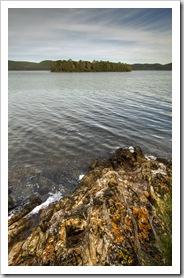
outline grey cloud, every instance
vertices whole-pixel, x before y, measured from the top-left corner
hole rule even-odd
[[[162,9],[157,10],[157,14],[154,9],[57,9],[9,9],[9,59],[31,59],[38,61],[46,58],[53,59],[61,59],[65,58],[80,59],[84,57],[88,60],[107,58],[109,60],[121,62],[126,53],[126,62],[135,59],[135,62],[144,61],[145,57],[144,53],[147,49],[151,49],[152,57],[147,57],[148,61],[153,59],[157,62],[171,62],[171,16],[170,12]]]

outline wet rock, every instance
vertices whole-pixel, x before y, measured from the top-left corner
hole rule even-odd
[[[10,210],[16,207],[17,205],[17,203],[14,196],[13,197],[12,192],[9,188],[8,193],[8,210]]]
[[[36,217],[31,214],[17,215],[9,224],[9,265],[24,265],[44,266],[48,265],[75,266],[85,265],[98,266],[114,265],[119,266],[127,266],[136,265],[140,266],[151,265],[171,265],[172,243],[171,236],[172,206],[171,197],[172,189],[172,173],[171,164],[166,165],[163,161],[147,160],[139,146],[117,150],[106,160],[97,160],[91,164],[87,173],[80,182],[79,186],[71,195],[40,210]]]
[[[38,193],[34,193],[27,201],[21,209],[21,211],[19,208],[14,210],[13,212],[13,216],[9,219],[8,223],[10,226],[14,223],[21,219],[30,212],[37,206],[41,204],[42,203],[42,199],[40,195]]]
[[[123,168],[124,169],[128,169],[129,167],[133,167],[135,162],[138,162],[145,159],[144,156],[144,155],[140,147],[136,146],[134,147],[120,148],[118,149],[111,155],[110,160],[115,170],[116,168],[117,170],[118,166]]]

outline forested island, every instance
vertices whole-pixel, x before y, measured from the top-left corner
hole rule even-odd
[[[117,63],[115,63],[107,61],[91,61],[93,62],[87,61],[78,60],[80,61],[74,61],[70,59],[71,60],[60,60],[53,62],[50,68],[51,72],[128,72],[132,70],[131,66],[127,64],[119,62]]]
[[[8,69],[9,71],[14,70],[50,70],[53,72],[109,72],[128,72],[136,70],[172,70],[172,63],[167,64],[163,65],[158,63],[151,64],[145,63],[147,64],[128,64],[119,62],[117,63],[106,61],[81,61],[83,60],[78,61],[74,61],[70,59],[68,60],[60,60],[56,61],[48,60],[41,61],[40,63],[23,61],[8,61]]]

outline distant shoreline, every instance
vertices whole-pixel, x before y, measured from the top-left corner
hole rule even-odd
[[[45,60],[39,63],[34,62],[20,61],[14,61],[8,60],[8,71],[36,71],[47,70],[51,70],[51,66],[57,61]],[[137,64],[129,64],[129,67],[130,65],[132,71],[150,70],[163,71],[171,71],[172,69],[172,63],[166,64],[163,65],[158,63],[150,64],[146,63],[146,64],[135,63]],[[117,71],[111,70],[104,70],[94,71],[90,70],[86,71],[87,70],[82,71],[76,70],[77,71],[64,70],[61,72],[123,72],[120,70],[115,70]],[[110,62],[102,62],[105,63],[112,63]],[[95,61],[99,63],[102,61]],[[83,61],[81,62],[85,62],[87,61]],[[117,64],[119,63],[115,63],[113,64]],[[67,60],[70,61],[72,60]]]

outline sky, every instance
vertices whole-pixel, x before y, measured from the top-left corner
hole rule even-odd
[[[162,8],[131,8],[100,8],[96,9],[92,8],[87,9],[77,8],[53,8],[49,9],[45,8],[8,8],[8,59],[18,61],[30,61],[39,62],[45,60],[66,60],[71,59],[76,61],[81,60],[91,61],[96,60],[129,63],[157,63],[166,64],[172,62],[172,9]]]

